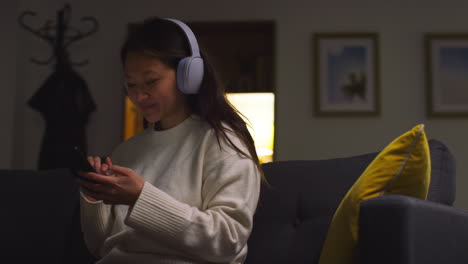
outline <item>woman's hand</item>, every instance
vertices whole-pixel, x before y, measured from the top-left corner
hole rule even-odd
[[[92,157],[90,155],[87,159],[89,163],[94,169],[97,173],[109,175],[112,172],[108,170],[112,164],[112,163],[109,157],[106,158],[105,163],[101,164],[101,158],[99,157]],[[94,202],[98,201],[97,199],[93,198],[90,194],[89,190],[88,190],[82,186],[81,187],[81,191],[87,200]],[[81,177],[86,178],[85,173],[86,172],[79,172],[79,173]]]
[[[91,158],[93,163],[91,163],[98,173],[88,172],[90,173],[81,173],[82,177],[95,182],[90,182],[79,178],[78,181],[86,198],[90,197],[93,201],[101,200],[107,204],[122,204],[132,206],[138,198],[144,185],[144,179],[132,170],[128,168],[117,166],[111,163],[110,158],[106,158],[106,163],[101,164],[99,158]]]
[[[96,156],[97,157],[91,157],[91,156],[87,158],[90,165],[94,168],[96,172],[100,174],[111,175],[112,173],[113,172],[109,170],[112,165],[111,159],[108,157],[107,156],[104,162],[105,163],[102,163],[101,158]]]

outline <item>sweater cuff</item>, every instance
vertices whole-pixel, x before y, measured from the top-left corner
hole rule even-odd
[[[105,228],[102,226],[104,222],[107,222],[107,220],[110,216],[110,205],[106,205],[102,200],[95,201],[91,201],[86,198],[82,192],[80,192],[80,200],[81,200],[80,204],[82,212],[83,212],[82,215],[88,215],[87,219],[97,219],[98,222],[101,223],[101,230]]]
[[[142,190],[137,200],[133,206],[129,211],[126,218],[125,223],[130,226],[136,229],[141,229],[163,235],[167,235],[171,237],[176,237],[179,232],[186,226],[187,220],[191,210],[189,206],[178,201],[149,183],[145,182]]]
[[[82,213],[81,214],[82,219],[85,219],[85,222],[91,224],[97,228],[96,232],[106,232],[108,228],[109,222],[111,215],[110,205],[106,205],[102,200],[96,201],[90,201],[84,196],[82,192],[80,192],[80,200],[81,200],[80,204]]]
[[[81,201],[85,203],[83,204],[90,204],[92,206],[94,204],[100,204],[104,202],[101,200],[95,201],[91,201],[87,199],[83,193],[83,192],[80,191],[80,193]]]

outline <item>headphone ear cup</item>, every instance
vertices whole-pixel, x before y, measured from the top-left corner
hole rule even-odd
[[[204,70],[203,59],[199,57],[186,57],[181,60],[178,65],[177,70],[177,86],[180,91],[185,94],[195,94],[199,91],[203,78]]]

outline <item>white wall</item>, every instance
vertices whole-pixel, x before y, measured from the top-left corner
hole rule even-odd
[[[468,166],[464,160],[468,153],[468,141],[464,139],[468,132],[468,119],[451,119],[429,120],[425,117],[425,93],[422,37],[424,32],[462,32],[467,30],[468,18],[465,11],[468,5],[461,1],[416,0],[409,4],[405,1],[346,1],[342,0],[326,1],[253,1],[249,0],[227,1],[156,1],[144,0],[122,1],[76,1],[69,1],[72,5],[73,26],[83,28],[79,21],[82,16],[93,15],[99,20],[101,27],[100,32],[70,48],[74,60],[90,59],[91,63],[85,67],[77,69],[87,81],[98,106],[98,111],[93,114],[88,130],[90,152],[102,155],[110,152],[121,139],[122,115],[121,71],[118,58],[118,52],[125,30],[126,23],[152,15],[195,21],[218,20],[274,20],[277,24],[276,55],[276,79],[277,107],[276,156],[277,160],[298,159],[318,159],[347,156],[380,150],[394,138],[418,123],[426,123],[428,137],[440,139],[450,147],[458,161],[457,207],[468,209],[468,193],[464,193],[468,186]],[[312,88],[311,37],[313,33],[326,31],[374,31],[380,33],[380,44],[382,115],[375,118],[315,118],[312,113]],[[19,121],[15,128],[14,168],[35,168],[41,138],[44,127],[41,116],[24,105],[27,100],[51,71],[51,68],[34,65],[27,61],[30,56],[42,57],[50,53],[49,47],[38,39],[23,31],[19,31],[17,42],[17,88],[18,97],[15,110],[8,110]],[[18,11],[29,9],[38,12],[37,24],[46,19],[55,17],[55,12],[65,1],[43,1],[23,0]]]

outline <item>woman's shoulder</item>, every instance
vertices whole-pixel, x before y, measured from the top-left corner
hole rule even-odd
[[[209,125],[206,129],[206,142],[209,147],[209,151],[212,155],[217,156],[220,158],[228,156],[244,156],[238,151],[240,150],[246,154],[249,154],[247,147],[240,137],[235,131],[232,127],[225,123],[222,123],[221,130],[217,130]]]
[[[146,128],[146,129],[121,142],[115,146],[112,152],[112,159],[116,159],[124,154],[130,154],[134,151],[139,149],[142,145],[146,144],[147,140],[146,139],[151,130],[150,128]]]

